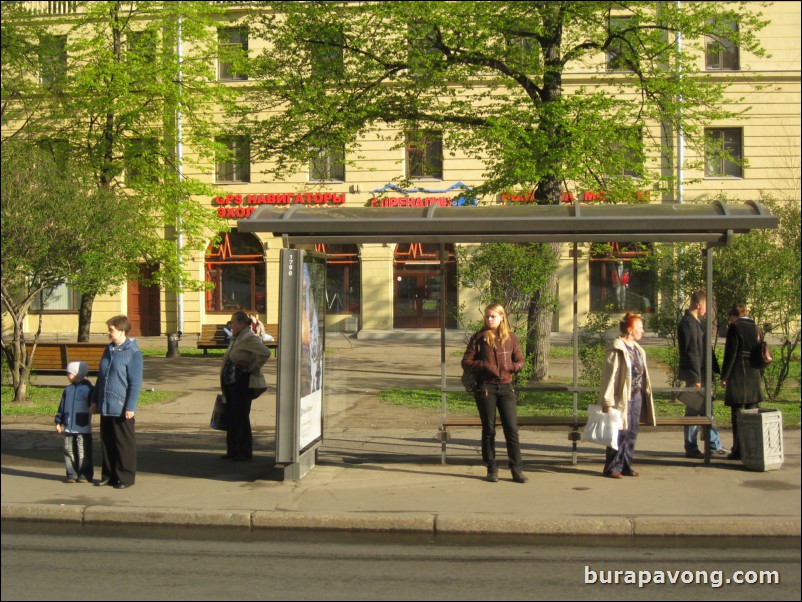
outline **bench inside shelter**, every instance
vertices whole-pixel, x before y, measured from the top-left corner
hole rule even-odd
[[[518,416],[518,427],[557,427],[562,426],[569,427],[568,440],[572,442],[572,465],[578,464],[577,453],[578,442],[582,440],[582,430],[587,422],[587,416],[580,416],[576,414],[563,416]],[[698,416],[656,416],[656,428],[671,426],[699,426],[702,430],[702,441],[704,441],[704,463],[709,464],[711,459],[710,436],[710,430],[713,425],[713,419],[709,416],[702,415]],[[437,437],[441,443],[441,463],[446,464],[447,443],[450,439],[449,428],[472,427],[481,428],[481,421],[479,417],[451,417],[444,415],[441,419],[438,430]],[[539,390],[552,390],[589,392],[596,390],[588,387],[566,387],[550,386],[533,388]],[[445,387],[445,391],[463,391],[458,387]],[[501,422],[497,418],[496,423],[497,428],[501,427]],[[525,390],[534,390],[526,386]],[[664,389],[656,388],[656,392]]]
[[[227,349],[229,340],[224,331],[225,324],[203,324],[196,348],[204,350],[204,355],[208,355],[208,349]],[[278,324],[263,324],[265,332],[274,338],[270,341],[264,341],[265,346],[272,349],[277,349],[278,345]]]

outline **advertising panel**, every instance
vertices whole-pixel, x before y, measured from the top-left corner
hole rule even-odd
[[[280,259],[281,270],[280,293],[276,425],[276,462],[286,466],[285,473],[292,478],[299,478],[314,465],[314,453],[322,438],[324,375],[326,268],[326,255],[298,249],[282,249]]]

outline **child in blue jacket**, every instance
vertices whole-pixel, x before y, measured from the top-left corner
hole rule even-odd
[[[78,483],[93,482],[92,431],[90,401],[93,385],[85,378],[89,369],[85,362],[69,362],[66,372],[70,384],[64,389],[55,419],[56,431],[65,434],[64,447],[64,455],[66,470],[66,483]]]

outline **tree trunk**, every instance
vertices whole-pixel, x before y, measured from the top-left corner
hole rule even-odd
[[[83,293],[81,297],[81,304],[79,314],[78,335],[77,342],[89,342],[93,305],[96,293],[92,292],[90,293]]]
[[[533,372],[531,378],[537,382],[543,382],[549,380],[549,359],[551,327],[553,322],[554,302],[557,292],[557,271],[555,268],[551,273],[543,289],[535,295],[530,302],[528,310],[528,331],[530,335],[527,340],[526,351],[527,356],[533,355]],[[548,243],[548,247],[555,255],[559,253],[559,243]]]

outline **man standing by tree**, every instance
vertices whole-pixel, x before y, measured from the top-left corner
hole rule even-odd
[[[698,290],[691,295],[690,306],[678,326],[678,336],[679,364],[678,377],[682,386],[691,390],[683,393],[678,397],[686,406],[685,416],[699,416],[704,414],[704,395],[702,391],[702,383],[706,365],[705,331],[701,319],[705,317],[707,308],[706,295],[704,291]],[[684,431],[684,444],[686,457],[700,459],[704,457],[698,446],[698,426],[685,426]],[[711,425],[710,434],[711,451],[718,454],[727,454],[728,450],[721,445],[716,427]],[[713,372],[718,374],[720,370],[715,356],[713,356]]]

